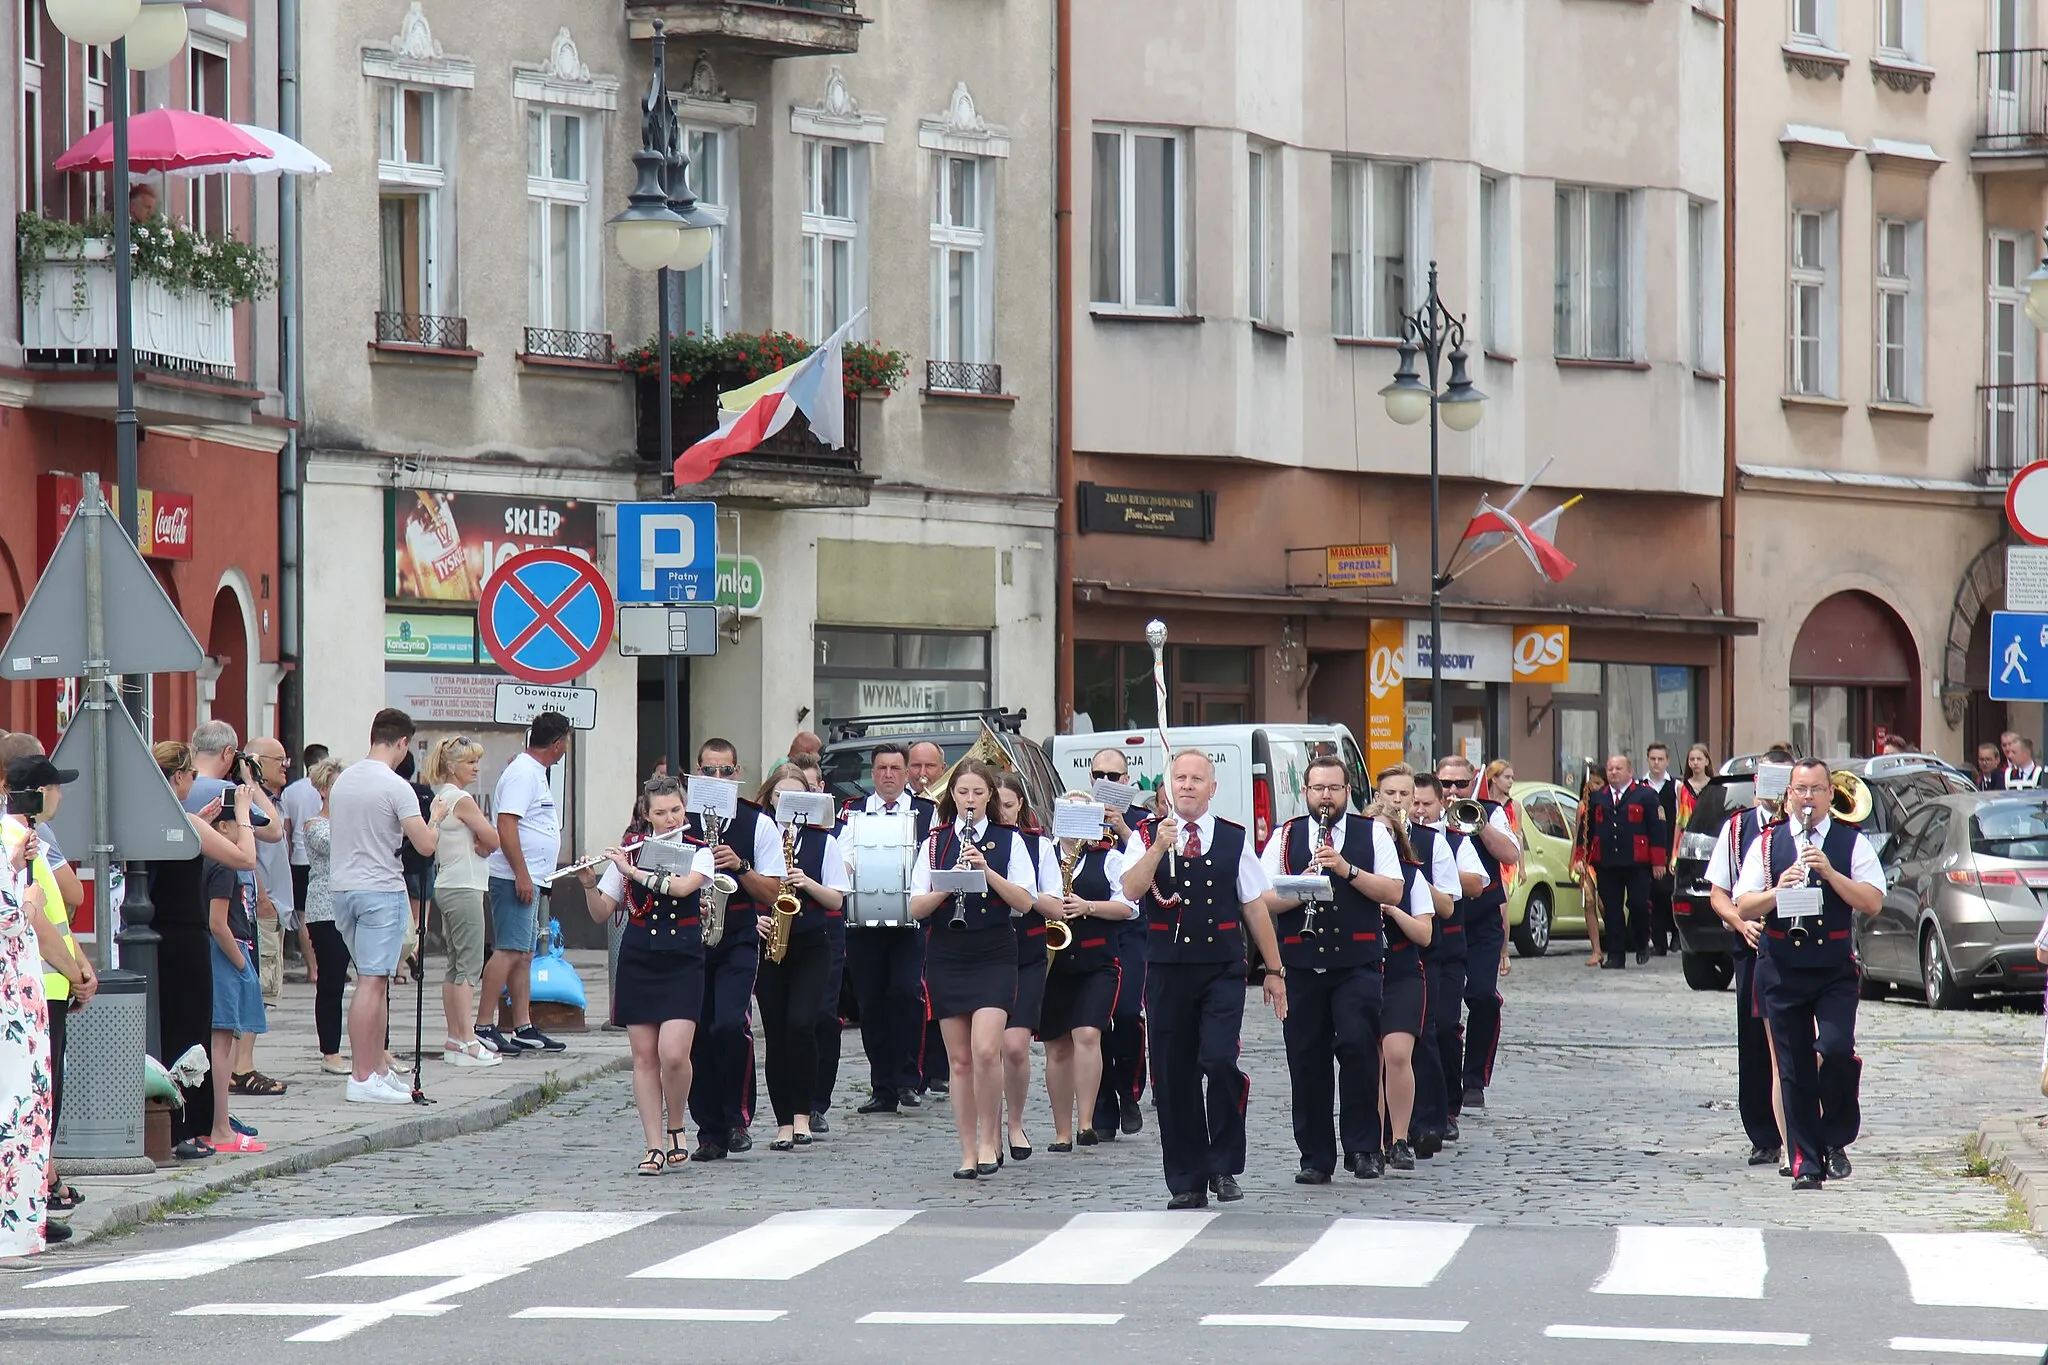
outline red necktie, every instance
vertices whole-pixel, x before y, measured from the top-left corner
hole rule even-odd
[[[1191,827],[1185,856],[1191,859],[1198,857],[1202,850],[1202,845],[1199,827]]]

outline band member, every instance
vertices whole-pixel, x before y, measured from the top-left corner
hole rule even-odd
[[[1093,1113],[1093,1127],[1101,1141],[1115,1141],[1120,1133],[1135,1134],[1143,1129],[1143,1112],[1140,1106],[1146,1082],[1144,999],[1146,984],[1147,929],[1143,915],[1134,915],[1127,920],[1110,922],[1107,929],[1121,978],[1112,1016],[1102,1042],[1103,1078]],[[1128,763],[1121,749],[1109,748],[1096,752],[1090,763],[1090,780],[1129,781]],[[1119,851],[1128,843],[1133,826],[1152,812],[1141,804],[1126,811],[1108,810],[1105,815]]]
[[[1282,964],[1292,972],[1290,1007],[1283,1028],[1291,1082],[1293,1127],[1300,1157],[1297,1184],[1327,1184],[1340,1157],[1331,1114],[1336,1101],[1345,1168],[1364,1179],[1378,1175],[1382,1164],[1378,1092],[1384,926],[1379,904],[1402,899],[1406,888],[1392,834],[1374,821],[1346,816],[1351,791],[1344,763],[1332,754],[1311,758],[1304,780],[1304,804],[1311,813],[1289,820],[1268,840],[1261,861],[1269,876],[1324,874],[1333,888],[1329,903],[1309,903],[1272,894]],[[1337,1066],[1336,1090],[1332,1090],[1332,1060]]]
[[[1367,808],[1366,818],[1385,821],[1394,838],[1403,868],[1403,895],[1381,905],[1385,934],[1384,993],[1381,1020],[1381,1102],[1387,1153],[1384,1165],[1399,1170],[1414,1170],[1417,1158],[1409,1135],[1417,1087],[1412,1058],[1426,1015],[1425,978],[1419,951],[1432,937],[1437,910],[1447,899],[1429,883],[1408,836],[1414,827],[1408,824],[1405,810],[1384,799],[1386,774],[1382,774],[1382,800]],[[1369,1179],[1382,1173],[1376,1153],[1366,1153],[1354,1173]]]
[[[1430,941],[1419,949],[1424,972],[1426,1016],[1414,1050],[1415,1100],[1413,1109],[1414,1151],[1418,1159],[1431,1159],[1447,1141],[1457,1141],[1457,1089],[1462,1072],[1461,1004],[1468,962],[1467,925],[1483,912],[1478,898],[1487,885],[1487,875],[1471,838],[1445,826],[1443,779],[1424,773],[1414,775],[1408,832],[1412,841],[1432,840],[1438,848],[1448,848],[1457,866],[1457,895],[1448,913],[1439,905]]]
[[[993,1175],[1002,1165],[999,1123],[1002,1098],[1001,1038],[1017,993],[1017,951],[1011,914],[1031,909],[1036,898],[1036,874],[1023,838],[989,818],[996,790],[996,775],[982,763],[960,763],[938,807],[934,828],[912,870],[910,912],[925,923],[927,935],[927,985],[932,1011],[940,1022],[954,1081],[953,1110],[963,1158],[956,1179]],[[988,890],[977,893],[932,891],[933,871],[957,869],[982,871]]]
[[[1579,798],[1573,834],[1573,845],[1569,874],[1580,888],[1583,915],[1589,941],[1589,954],[1584,965],[1597,967],[1602,965],[1604,958],[1601,949],[1601,909],[1597,881],[1598,850],[1594,834],[1594,804],[1606,788],[1604,773],[1592,767],[1589,760]]]
[[[1486,777],[1475,795],[1487,812],[1487,821],[1466,841],[1476,854],[1487,880],[1464,919],[1467,959],[1462,995],[1467,1017],[1467,1027],[1453,1037],[1461,1041],[1462,1072],[1448,1069],[1452,1051],[1446,1045],[1447,1091],[1453,1120],[1466,1108],[1483,1108],[1498,1050],[1502,1008],[1499,978],[1508,973],[1507,887],[1523,855],[1511,796],[1515,778],[1512,766],[1498,759],[1486,768]],[[1470,762],[1456,755],[1440,768],[1439,776],[1471,778]]]
[[[936,1098],[945,1097],[949,1089],[949,1060],[938,1019],[932,1012],[928,990],[923,993],[924,1019],[918,1055],[918,1085],[909,1100],[899,1100],[908,1107],[917,1107],[917,1093],[927,1092]],[[912,743],[907,750],[909,790],[921,798],[944,777],[947,765],[943,748],[932,740]]]
[[[650,1177],[688,1162],[686,1106],[692,1087],[692,1051],[705,991],[704,952],[700,938],[699,892],[716,871],[712,850],[678,833],[686,828],[683,787],[673,778],[659,775],[643,785],[642,802],[651,835],[691,852],[690,872],[681,874],[639,867],[642,855],[617,846],[605,852],[611,863],[599,878],[593,866],[577,870],[594,921],[624,915],[613,994],[613,1021],[626,1029],[631,1050],[634,1098],[646,1143],[646,1156],[635,1169]]]
[[[923,930],[911,925],[896,927],[860,925],[846,932],[846,971],[853,984],[864,1051],[870,1066],[871,1099],[857,1108],[858,1114],[897,1113],[900,1107],[918,1107],[926,1016]],[[908,791],[908,755],[902,746],[884,742],[873,750],[871,773],[874,790],[856,810],[864,814],[913,815],[920,845],[929,834],[934,804]]]
[[[824,911],[829,953],[815,1029],[817,1064],[810,1108],[811,1130],[815,1136],[830,1132],[828,1114],[837,1082],[843,1029],[841,1010],[846,954],[845,913],[843,901],[840,909]],[[800,771],[809,791],[822,794],[826,789],[818,754],[806,753],[792,756],[791,765]],[[842,812],[835,835],[844,827],[844,817]]]
[[[1762,920],[1772,966],[1764,1003],[1780,1061],[1786,1129],[1795,1189],[1818,1189],[1826,1179],[1845,1179],[1851,1171],[1842,1134],[1823,1127],[1823,1115],[1844,1115],[1855,1107],[1858,1067],[1853,1046],[1859,977],[1850,950],[1853,916],[1878,913],[1888,888],[1876,852],[1856,826],[1834,820],[1829,809],[1834,790],[1827,763],[1810,759],[1794,764],[1785,807],[1790,816],[1750,846],[1734,891],[1738,911],[1745,919]],[[1819,888],[1820,913],[1801,918],[1786,915],[1781,899],[1789,890]]]
[[[689,1109],[698,1129],[697,1160],[722,1160],[730,1151],[749,1151],[754,1068],[751,1029],[751,1003],[759,958],[759,941],[754,922],[776,895],[784,869],[780,836],[773,819],[756,804],[742,799],[711,847],[717,870],[734,877],[739,886],[726,905],[724,936],[706,953],[706,985],[702,1019],[693,1050],[694,1075]],[[739,781],[743,775],[735,746],[726,739],[706,739],[697,753],[697,775]],[[691,836],[704,839],[704,817],[694,811],[689,816]]]
[[[1074,937],[1068,947],[1052,957],[1037,1033],[1044,1044],[1046,1081],[1055,1121],[1055,1139],[1048,1149],[1056,1153],[1098,1144],[1098,1131],[1090,1125],[1104,1073],[1102,1042],[1122,986],[1113,937],[1115,927],[1134,921],[1138,908],[1120,895],[1123,848],[1106,827],[1105,838],[1087,843],[1067,839],[1061,848],[1064,864],[1072,866],[1071,889],[1062,899],[1063,914]],[[1062,799],[1087,803],[1092,799],[1085,793],[1070,792]],[[1065,874],[1050,884],[1057,895]]]
[[[1665,842],[1652,848],[1655,859],[1651,868],[1651,921],[1649,944],[1652,956],[1666,956],[1674,931],[1671,916],[1671,893],[1670,866],[1677,829],[1678,782],[1668,771],[1668,748],[1661,743],[1652,743],[1645,750],[1647,769],[1639,781],[1657,794],[1663,811],[1662,830]]]
[[[782,885],[795,893],[800,904],[782,962],[771,961],[765,948],[775,916],[764,913],[755,923],[764,945],[755,985],[765,1037],[765,1076],[778,1130],[769,1147],[776,1152],[811,1143],[812,1097],[817,1075],[817,1028],[831,952],[826,918],[831,911],[843,912],[845,895],[852,890],[834,830],[804,826],[783,837],[786,852],[793,841],[796,862],[786,870]],[[777,792],[809,790],[801,769],[786,763],[769,774],[755,800],[772,818]]]
[[[1174,812],[1142,823],[1125,849],[1124,895],[1144,908],[1148,934],[1147,998],[1150,1056],[1169,1209],[1205,1208],[1211,1191],[1224,1203],[1243,1198],[1235,1177],[1245,1169],[1248,1077],[1237,1069],[1245,993],[1245,925],[1265,967],[1263,994],[1283,1024],[1287,1014],[1286,975],[1264,899],[1271,886],[1243,827],[1216,817],[1209,808],[1217,787],[1213,762],[1200,750],[1182,750],[1172,757],[1167,778]]]
[[[1634,779],[1632,763],[1625,755],[1615,754],[1606,759],[1607,790],[1593,804],[1599,897],[1604,911],[1603,941],[1607,950],[1603,968],[1625,968],[1627,947],[1634,945],[1638,966],[1649,962],[1652,868],[1668,861],[1669,840],[1661,797]]]
[[[1782,1093],[1776,1057],[1762,1003],[1763,987],[1768,980],[1769,962],[1763,954],[1763,923],[1740,917],[1731,893],[1740,868],[1752,845],[1777,817],[1776,800],[1759,798],[1757,804],[1729,819],[1719,831],[1707,868],[1710,902],[1716,914],[1742,939],[1734,954],[1738,1053],[1738,1105],[1743,1126],[1752,1146],[1746,1161],[1753,1166],[1778,1164],[1782,1159],[1783,1135]],[[1765,763],[1790,764],[1790,751],[1773,750],[1765,755]]]
[[[1033,908],[1012,921],[1017,938],[1018,981],[1015,1001],[1010,1010],[1002,1044],[1007,1144],[1011,1158],[1022,1162],[1035,1150],[1023,1128],[1023,1113],[1031,1076],[1031,1042],[1040,1022],[1048,968],[1048,918],[1064,919],[1058,858],[1052,839],[1025,827],[1029,801],[1022,781],[1012,772],[999,772],[996,779],[995,812],[997,823],[1018,833],[1025,846],[1039,891]]]

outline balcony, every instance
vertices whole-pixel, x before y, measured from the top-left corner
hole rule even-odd
[[[2028,48],[1979,52],[1979,113],[1972,163],[1980,171],[2048,171],[2048,49]]]
[[[211,423],[248,424],[261,394],[237,379],[235,306],[203,291],[175,289],[154,278],[137,275],[130,284],[133,343],[137,368],[135,399],[139,418],[146,424]],[[97,418],[110,418],[116,407],[114,371],[117,342],[117,298],[110,242],[89,239],[75,255],[47,252],[44,265],[21,281],[22,343],[28,368],[40,372],[32,402],[36,406]]]
[[[613,339],[610,333],[580,332],[528,326],[525,330],[524,356],[529,359],[571,361],[609,367],[615,360]]]
[[[991,397],[1003,396],[1002,367],[998,364],[961,362],[928,359],[925,390],[928,395],[943,396]]]
[[[768,509],[867,507],[875,477],[862,471],[860,455],[861,400],[852,392],[845,396],[845,446],[833,450],[812,435],[808,420],[799,411],[788,424],[752,451],[723,461],[701,494],[724,503]],[[672,400],[673,449],[663,458],[659,442],[658,376],[635,376],[638,414],[636,450],[665,471],[678,453],[718,428],[718,393],[748,383],[744,375],[712,375],[674,393]]]
[[[1979,386],[1979,419],[1977,462],[1980,478],[1989,486],[2002,487],[2021,469],[2048,454],[2048,402],[2043,402],[2048,385],[2028,383]]]
[[[626,9],[630,38],[651,38],[653,20],[664,20],[667,38],[719,43],[730,48],[774,58],[855,53],[859,48],[860,28],[869,21],[857,13],[855,0],[627,0]]]

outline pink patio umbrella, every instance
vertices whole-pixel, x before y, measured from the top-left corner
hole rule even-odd
[[[272,156],[270,148],[224,119],[189,111],[165,108],[134,115],[129,121],[129,161],[132,169],[165,171],[186,167],[213,165]],[[54,163],[58,171],[111,171],[113,126],[105,123],[82,138]]]

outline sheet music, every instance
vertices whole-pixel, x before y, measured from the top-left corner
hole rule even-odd
[[[695,849],[679,843],[650,839],[636,850],[636,864],[643,870],[667,874],[682,875],[691,871]]]
[[[1333,900],[1333,886],[1327,875],[1316,874],[1312,875],[1281,875],[1273,878],[1274,892],[1283,899],[1291,900],[1329,902]]]
[[[1081,803],[1063,801],[1053,804],[1053,836],[1058,839],[1075,839],[1092,842],[1102,837],[1105,825],[1106,807],[1101,803]]]
[[[1816,886],[1777,890],[1776,896],[1776,912],[1779,918],[1794,921],[1802,921],[1822,914],[1822,890]]]
[[[739,784],[732,780],[691,774],[687,781],[686,810],[727,820],[732,819],[736,814],[739,797]]]
[[[1792,769],[1790,764],[1762,763],[1757,766],[1754,781],[1754,793],[1757,800],[1782,800],[1788,789]]]
[[[1141,795],[1140,789],[1133,784],[1113,779],[1103,778],[1094,780],[1090,789],[1091,796],[1095,802],[1124,811],[1137,804]]]
[[[776,794],[776,819],[780,824],[831,828],[835,823],[832,797],[826,793],[783,791]]]
[[[978,868],[959,869],[931,869],[931,889],[936,892],[982,894],[987,892],[987,879],[985,870]]]

